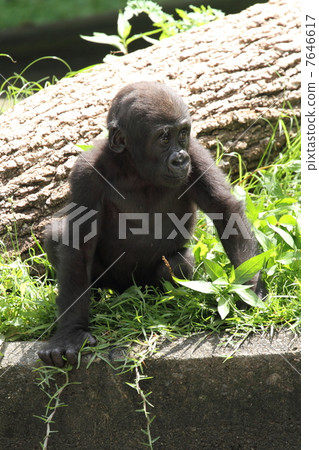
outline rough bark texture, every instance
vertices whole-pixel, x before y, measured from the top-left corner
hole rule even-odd
[[[248,168],[255,167],[265,149],[272,132],[269,123],[274,125],[284,110],[288,116],[300,116],[300,6],[298,0],[272,0],[266,4],[257,4],[239,14],[228,16],[211,24],[163,41],[156,45],[120,58],[109,64],[102,64],[73,78],[65,79],[18,104],[14,109],[2,115],[0,119],[0,202],[1,214],[0,237],[10,249],[10,240],[6,229],[16,224],[20,251],[25,252],[32,244],[31,229],[41,239],[45,223],[66,201],[68,191],[67,176],[80,150],[75,144],[90,143],[103,132],[107,110],[111,100],[119,89],[128,82],[144,79],[158,80],[168,84],[180,93],[188,104],[193,118],[193,134],[212,151],[216,150],[216,137],[223,145],[226,152],[239,152]],[[232,158],[226,156],[223,164],[227,171],[232,165]],[[274,152],[282,146],[284,137],[279,135]]]

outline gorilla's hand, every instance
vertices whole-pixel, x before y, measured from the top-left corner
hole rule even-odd
[[[38,352],[39,356],[46,365],[54,365],[58,367],[63,367],[66,361],[67,362],[73,365],[77,362],[78,353],[85,341],[87,342],[87,345],[92,346],[96,345],[96,339],[87,331],[83,329],[70,330],[61,328],[51,339],[47,345],[45,345],[43,349]]]

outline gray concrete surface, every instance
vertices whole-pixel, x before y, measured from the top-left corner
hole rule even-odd
[[[152,435],[161,437],[154,445],[154,449],[180,450],[215,449],[243,450],[300,449],[300,338],[289,332],[282,332],[272,338],[259,336],[250,337],[234,354],[235,343],[225,346],[226,336],[205,337],[200,335],[163,344],[160,351],[145,363],[145,374],[154,378],[140,383],[146,392],[153,391],[149,398],[154,407],[151,412],[157,415],[152,425]],[[117,374],[103,361],[97,359],[88,370],[84,364],[70,373],[70,381],[82,383],[70,386],[63,392],[62,399],[68,406],[57,411],[51,429],[59,431],[51,435],[48,449],[104,449],[125,450],[146,448],[140,443],[145,439],[140,429],[145,427],[145,421],[141,413],[135,411],[141,407],[138,394],[124,382],[134,380],[133,373]],[[36,360],[36,352],[41,343],[5,343],[0,350],[4,355],[0,364],[0,449],[38,449],[45,434],[45,424],[33,415],[43,415],[47,398],[34,383],[36,375],[31,369],[39,364]],[[113,351],[107,358],[115,360],[118,352]]]

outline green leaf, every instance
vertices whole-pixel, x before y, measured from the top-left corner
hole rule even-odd
[[[193,251],[196,261],[200,261],[200,260],[204,259],[207,254],[209,250],[208,246],[204,243],[202,239],[199,239],[194,247]]]
[[[236,198],[236,199],[245,203],[248,197],[248,196],[244,188],[239,185],[235,185],[232,189],[233,194]]]
[[[182,19],[186,22],[189,22],[190,20],[189,16],[186,11],[176,8],[175,10],[176,12],[181,18]]]
[[[277,219],[275,215],[269,215],[269,217],[268,215],[266,219],[268,223],[269,224],[273,225],[277,224]]]
[[[296,246],[292,237],[289,233],[276,226],[269,224],[269,227],[274,230],[277,234],[281,236],[281,237],[292,249],[296,249]]]
[[[294,252],[290,250],[289,251],[283,254],[277,261],[278,262],[285,265],[289,265],[296,261],[300,260],[300,253],[297,251]]]
[[[215,286],[219,286],[228,287],[229,285],[228,279],[227,281],[224,277],[220,277],[222,278],[217,278],[217,279],[213,281],[212,285]]]
[[[271,249],[275,247],[276,243],[276,240],[275,242],[272,240],[264,233],[260,230],[255,228],[254,233],[258,241],[262,247],[265,251],[269,251],[269,249]]]
[[[220,316],[222,320],[226,318],[229,313],[230,309],[229,300],[224,297],[220,297],[219,296],[217,309]]]
[[[81,38],[91,42],[110,45],[115,47],[119,49],[123,54],[127,54],[127,50],[125,46],[123,45],[122,40],[119,36],[115,35],[108,35],[104,33],[99,33],[95,32],[93,36],[85,36],[81,35]]]
[[[251,258],[243,263],[235,269],[235,278],[234,283],[238,284],[242,284],[252,279],[256,273],[262,269],[266,259],[272,254],[272,250],[268,250],[268,251],[257,255]]]
[[[139,14],[144,13],[148,15],[149,19],[153,22],[160,22],[161,20],[165,20],[166,16],[170,16],[162,11],[162,7],[155,2],[148,0],[129,0],[124,10],[124,14],[127,19],[129,19],[134,16],[138,16]]]
[[[132,42],[133,42],[138,39],[143,38],[143,39],[152,43],[156,43],[159,41],[156,39],[148,38],[148,36],[161,32],[157,29],[155,30],[154,30],[147,32],[136,34],[132,36],[126,40],[126,44],[127,46]]]
[[[77,144],[75,145],[83,151],[87,151],[93,148],[93,145],[79,144]]]
[[[276,207],[277,206],[281,205],[282,206],[291,205],[299,202],[296,199],[289,197],[278,200],[278,201],[275,202]]]
[[[203,293],[207,293],[207,294],[216,292],[216,288],[213,287],[212,283],[200,280],[194,280],[192,281],[179,279],[175,277],[173,277],[174,280],[180,284],[193,290],[199,292]]]
[[[232,284],[230,288],[229,287],[229,292],[237,292],[239,290],[243,291],[246,290],[250,289],[252,286],[253,285],[245,284]]]
[[[255,223],[254,222],[258,217],[258,212],[259,212],[257,208],[248,194],[246,197],[246,213],[251,223]]]
[[[223,278],[227,279],[227,275],[223,268],[218,264],[214,261],[206,259],[204,261],[204,265],[206,270],[212,281],[216,280],[218,278]]]
[[[285,214],[279,220],[279,224],[290,225],[295,226],[297,222],[296,218],[295,217],[291,215]]]
[[[116,42],[120,41],[120,40],[119,36],[115,35],[108,35],[104,33],[95,32],[94,31],[93,36],[87,36],[81,35],[81,38],[91,42],[103,44],[116,45],[112,42]]]
[[[125,41],[130,34],[131,32],[132,27],[127,19],[124,14],[120,11],[118,17],[117,25],[118,35]]]
[[[273,265],[270,268],[265,270],[265,272],[267,275],[267,276],[271,277],[270,276],[274,275],[274,274],[278,268],[278,264],[277,263]]]
[[[157,41],[159,40],[152,38],[148,37],[147,35],[142,35],[144,36],[140,36],[147,42],[148,42],[153,45],[159,42]]]
[[[251,306],[255,307],[264,308],[265,306],[262,300],[250,289],[243,289],[242,290],[243,286],[238,287],[238,286],[232,290],[243,300],[243,301]]]
[[[230,274],[229,275],[228,280],[231,285],[234,282],[235,278],[235,270],[234,266],[231,266]]]

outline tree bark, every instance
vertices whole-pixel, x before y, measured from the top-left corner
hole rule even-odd
[[[150,79],[165,82],[179,92],[188,104],[193,118],[193,133],[203,144],[214,152],[218,141],[222,144],[225,154],[222,165],[228,171],[236,159],[226,155],[232,152],[239,152],[248,169],[254,168],[260,159],[272,134],[272,128],[283,113],[289,118],[300,117],[300,8],[298,0],[272,0],[266,4],[257,4],[242,12],[165,40],[155,45],[90,69],[71,78],[67,78],[26,99],[0,117],[0,204],[1,210],[0,239],[6,243],[8,249],[12,248],[11,239],[7,232],[8,227],[16,231],[20,251],[25,252],[33,243],[31,231],[41,240],[45,225],[53,214],[66,202],[68,191],[67,177],[80,150],[75,144],[89,144],[97,137],[104,134],[106,114],[111,100],[122,86],[133,81]],[[284,135],[278,135],[272,153],[277,153],[284,144]]]

